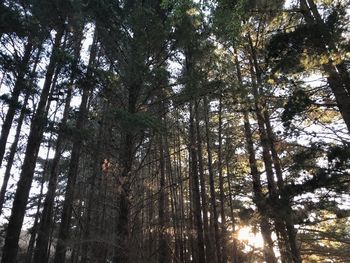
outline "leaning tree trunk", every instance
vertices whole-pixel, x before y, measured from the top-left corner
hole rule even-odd
[[[64,31],[63,25],[56,34],[51,57],[47,70],[42,91],[35,115],[31,124],[25,156],[23,163],[19,181],[17,187],[10,217],[3,250],[2,263],[15,263],[18,250],[18,243],[26,208],[33,179],[37,156],[43,135],[43,131],[47,121],[46,105],[48,101],[53,74],[58,58],[58,51]]]

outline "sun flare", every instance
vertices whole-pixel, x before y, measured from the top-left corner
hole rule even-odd
[[[237,239],[243,242],[249,247],[262,248],[263,246],[263,239],[260,233],[254,233],[253,229],[251,227],[247,226],[246,226],[239,229],[237,235]]]

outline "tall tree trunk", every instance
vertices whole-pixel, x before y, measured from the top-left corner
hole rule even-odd
[[[134,152],[135,142],[134,138],[136,134],[130,129],[126,129],[123,141],[121,161],[122,165],[121,180],[121,192],[119,198],[119,212],[117,226],[117,244],[120,244],[115,248],[114,263],[130,263],[129,237],[129,214],[130,210],[129,197],[130,187],[129,183],[134,159]],[[139,83],[132,83],[128,88],[128,105],[127,109],[128,113],[132,115],[136,113],[136,106],[141,84]]]
[[[275,227],[277,232],[279,248],[281,252],[282,258],[282,263],[288,262],[288,254],[284,251],[288,251],[287,235],[284,222],[282,218],[277,214],[280,212],[275,209],[278,207],[279,199],[277,188],[275,180],[275,175],[273,169],[273,164],[272,157],[270,151],[269,139],[266,131],[264,113],[267,110],[262,106],[264,105],[262,96],[259,92],[258,85],[262,86],[262,81],[260,75],[260,73],[254,48],[250,36],[249,40],[251,51],[250,65],[252,84],[252,92],[254,97],[255,111],[258,124],[259,134],[262,150],[263,161],[265,166],[266,175],[268,184],[269,196],[269,207],[272,211],[273,217],[275,221]]]
[[[293,212],[290,201],[288,196],[283,192],[284,188],[283,174],[281,162],[278,155],[275,144],[275,138],[272,127],[270,121],[269,115],[267,111],[264,112],[265,117],[266,129],[270,146],[273,161],[276,173],[277,179],[277,183],[281,197],[280,206],[283,210],[282,215],[280,210],[276,217],[284,217],[280,219],[285,221],[285,223],[287,232],[284,234],[288,236],[289,247],[287,244],[286,249],[284,257],[286,261],[290,261],[290,257],[294,263],[301,263],[301,258],[299,249],[297,243],[295,226],[294,228]]]
[[[35,115],[31,124],[25,156],[23,163],[19,181],[17,187],[10,218],[3,251],[2,263],[12,263],[16,262],[18,247],[18,243],[29,195],[30,189],[32,184],[36,161],[39,149],[43,135],[43,131],[47,121],[46,110],[46,106],[51,86],[52,78],[58,57],[57,56],[58,51],[64,31],[63,25],[56,34],[51,56],[50,61],[48,66],[42,91]]]
[[[208,213],[208,208],[206,188],[206,182],[204,172],[204,165],[203,156],[202,141],[200,125],[199,107],[199,103],[197,100],[195,103],[195,109],[196,129],[197,141],[198,163],[199,176],[200,182],[200,186],[201,198],[202,202],[201,204],[203,212],[203,227],[205,239],[206,256],[207,262],[215,263],[217,259],[215,256],[215,252],[213,251],[213,247],[211,242],[209,226]]]
[[[76,132],[73,138],[73,144],[68,173],[67,177],[68,177],[66,188],[65,197],[61,217],[61,223],[59,228],[58,239],[56,247],[54,262],[57,263],[65,263],[67,244],[69,237],[69,231],[72,212],[76,181],[78,172],[81,148],[83,143],[83,139],[80,132],[84,130],[88,115],[88,101],[90,94],[92,91],[92,80],[93,74],[92,69],[95,64],[97,53],[97,34],[95,30],[88,66],[84,83],[82,89],[83,89],[82,98],[79,108],[79,112],[75,128]]]
[[[193,106],[190,101],[189,109],[190,113],[190,125],[189,134],[190,138],[189,139],[190,147],[189,151],[190,157],[190,179],[192,183],[192,190],[191,188],[193,199],[193,210],[196,228],[197,236],[197,244],[198,262],[205,262],[205,256],[204,243],[203,232],[202,215],[200,197],[199,183],[198,172],[198,158],[197,154],[198,152],[196,140],[195,128],[193,112]]]
[[[219,104],[219,111],[218,113],[219,117],[218,138],[219,143],[218,144],[218,168],[219,180],[220,200],[220,204],[221,226],[222,232],[221,236],[222,256],[222,263],[226,263],[227,261],[227,244],[226,240],[227,236],[226,222],[225,207],[225,197],[224,184],[223,171],[222,150],[222,95],[220,95]]]
[[[263,194],[262,189],[259,172],[257,166],[254,147],[252,134],[249,119],[248,113],[244,110],[244,127],[245,135],[246,139],[247,151],[249,155],[249,162],[252,176],[253,180],[253,198],[254,202],[257,206],[258,210],[260,214],[260,227],[262,235],[264,242],[264,256],[267,263],[278,263],[273,249],[273,241],[271,237],[272,232],[270,227],[269,218],[267,214],[268,208],[266,203],[266,199]]]
[[[249,157],[249,163],[251,171],[253,182],[253,200],[257,207],[260,215],[260,228],[264,243],[263,252],[264,250],[264,256],[266,263],[278,263],[273,249],[273,241],[271,237],[272,232],[269,220],[268,212],[269,210],[262,189],[260,174],[258,170],[255,151],[254,146],[253,137],[249,120],[249,115],[247,110],[243,110],[244,120],[244,131],[246,142],[246,146]],[[238,80],[239,84],[243,87],[243,82],[238,59],[237,54],[235,57],[235,63]]]
[[[15,84],[11,97],[8,110],[4,121],[2,126],[0,138],[0,167],[1,167],[6,148],[6,145],[14,117],[16,113],[18,102],[19,97],[21,93],[24,89],[25,83],[25,76],[26,76],[33,47],[32,40],[30,36],[25,47],[24,54],[19,66],[17,74],[17,78]]]
[[[48,149],[47,150],[46,157],[41,178],[40,186],[40,190],[38,200],[37,208],[34,221],[33,226],[31,230],[31,234],[27,249],[27,252],[25,262],[27,263],[31,263],[32,261],[34,247],[36,236],[38,232],[38,225],[40,216],[40,212],[42,204],[43,192],[44,190],[45,176],[48,172],[48,167],[49,157],[51,149],[52,139],[52,132],[49,139]],[[54,118],[55,120],[56,115],[56,113]]]
[[[159,152],[159,162],[160,176],[159,189],[160,187],[159,194],[158,216],[159,220],[159,255],[158,262],[160,263],[164,263],[169,261],[168,254],[167,242],[166,237],[166,224],[165,226],[166,220],[166,198],[165,187],[166,183],[165,172],[166,174],[165,168],[164,145],[163,141],[163,137],[161,134],[159,137],[159,146],[158,144]]]
[[[48,249],[50,234],[52,228],[53,214],[55,194],[57,186],[57,182],[59,174],[59,161],[60,163],[65,137],[64,130],[68,120],[72,95],[72,88],[74,84],[74,79],[77,73],[77,66],[79,57],[80,49],[80,43],[75,43],[75,60],[73,64],[71,75],[64,106],[63,115],[59,127],[59,131],[56,143],[55,155],[54,156],[50,167],[48,189],[46,193],[42,212],[38,229],[38,234],[36,242],[36,247],[34,253],[34,262],[39,263],[44,263],[48,261],[48,255],[49,257]]]
[[[14,140],[11,146],[10,151],[7,162],[4,176],[2,186],[0,192],[0,216],[2,213],[2,211],[5,200],[5,198],[8,182],[10,178],[11,172],[11,168],[12,168],[19,141],[21,131],[24,119],[26,115],[27,105],[30,95],[30,94],[29,90],[25,96],[22,107],[19,117],[17,121],[18,123],[16,129]]]
[[[208,169],[209,175],[210,197],[211,205],[213,216],[214,234],[215,240],[216,254],[218,263],[222,263],[222,254],[221,250],[220,237],[218,221],[218,216],[216,200],[215,181],[214,177],[214,173],[212,163],[212,150],[211,145],[212,145],[210,137],[209,118],[209,107],[210,107],[206,97],[204,97],[205,120],[206,140],[207,147]]]
[[[82,255],[81,262],[88,262],[89,248],[91,244],[90,238],[92,234],[96,235],[98,231],[98,227],[100,223],[98,219],[100,216],[104,216],[105,203],[103,199],[103,205],[101,209],[94,204],[101,202],[103,195],[105,198],[104,188],[101,189],[102,178],[97,177],[101,174],[101,162],[104,161],[102,157],[103,151],[103,146],[107,144],[106,139],[108,137],[106,132],[107,126],[106,115],[108,114],[109,106],[109,102],[103,102],[103,109],[100,126],[99,125],[98,134],[96,141],[95,148],[93,156],[95,159],[93,167],[92,175],[88,183],[89,184],[87,192],[88,192],[88,197],[86,211],[85,226],[85,230],[83,234],[83,238]],[[101,247],[101,244],[96,243],[93,250],[97,256],[103,254]],[[91,222],[95,216],[96,220],[97,221]],[[93,212],[93,209],[97,211],[95,215]],[[102,223],[100,228],[104,228],[103,223]],[[97,257],[92,260],[99,260]]]
[[[17,151],[17,147],[19,142],[20,135],[24,119],[25,119],[27,108],[27,104],[31,94],[32,90],[32,86],[28,87],[23,101],[21,111],[17,121],[17,125],[15,133],[14,141],[11,145],[7,162],[4,176],[2,186],[0,192],[0,216],[2,213],[2,211],[5,200],[5,196],[7,187],[11,172],[11,169],[13,165],[15,155]],[[33,86],[35,73],[40,59],[41,49],[39,49],[36,56],[32,71],[30,83]]]
[[[62,151],[64,138],[65,137],[62,131],[67,122],[72,94],[72,90],[69,86],[65,102],[65,106],[62,119],[60,124],[61,130],[58,135],[57,139],[56,144],[55,154],[50,168],[50,174],[47,193],[45,197],[44,204],[39,226],[38,235],[36,242],[36,246],[34,256],[34,262],[43,263],[47,262],[48,258],[48,250],[47,252],[52,223],[52,216],[54,205],[55,194],[58,176],[59,175],[58,166],[59,162],[61,158]]]

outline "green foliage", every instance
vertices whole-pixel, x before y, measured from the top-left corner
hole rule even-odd
[[[218,0],[217,6],[213,12],[213,27],[216,35],[220,37],[225,42],[233,43],[239,35],[243,18],[244,12],[247,6],[248,2],[247,0],[239,0],[235,1],[223,0]]]
[[[19,37],[23,37],[25,36],[25,32],[24,23],[22,16],[20,15],[20,11],[15,8],[8,8],[2,1],[0,4],[0,34],[7,33],[16,33]]]
[[[327,154],[328,161],[331,166],[337,169],[342,168],[342,169],[346,169],[350,167],[350,149],[348,144],[343,144],[345,145],[336,145],[328,149]]]
[[[306,92],[303,89],[297,88],[289,98],[287,103],[285,104],[283,113],[281,117],[284,124],[287,128],[289,126],[292,119],[297,115],[302,115],[307,109],[311,104],[312,100],[311,100]]]
[[[122,127],[127,130],[132,131],[142,131],[146,129],[150,129],[158,131],[161,131],[165,129],[165,125],[156,117],[146,112],[131,113],[125,110],[121,109],[117,109],[116,111],[115,109],[115,118],[120,121]]]

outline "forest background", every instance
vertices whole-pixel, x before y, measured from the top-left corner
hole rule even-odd
[[[3,181],[0,193],[0,234],[2,263],[22,262],[45,263],[111,262],[115,263],[158,262],[238,263],[243,262],[291,263],[312,262],[350,262],[350,200],[349,195],[350,141],[350,2],[346,0],[293,0],[289,1],[253,0],[5,0],[0,2],[0,164]]]

